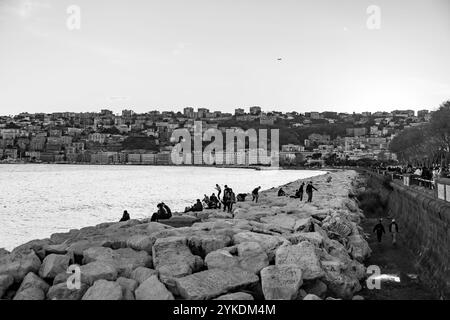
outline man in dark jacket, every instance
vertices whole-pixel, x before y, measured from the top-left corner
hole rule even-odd
[[[259,191],[261,188],[261,186],[259,186],[253,190],[252,193],[252,201],[255,201],[257,204],[259,196]]]
[[[312,202],[313,189],[317,191],[319,191],[312,185],[312,181],[310,181],[306,187],[306,192],[308,196],[307,202]]]
[[[126,209],[123,213],[123,215],[119,222],[122,222],[130,220],[130,216],[128,212],[127,211]]]
[[[385,233],[385,229],[382,223],[382,219],[379,219],[379,223],[374,226],[373,232],[376,232],[377,238],[379,243],[381,243],[382,238],[382,234]]]

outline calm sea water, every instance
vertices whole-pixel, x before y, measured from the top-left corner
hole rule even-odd
[[[105,222],[118,221],[121,217],[123,210],[128,210],[132,218],[146,218],[156,211],[157,202],[163,201],[171,207],[173,211],[180,211],[205,194],[212,195],[216,183],[232,187],[236,194],[249,192],[259,185],[264,189],[278,186],[299,179],[321,174],[321,171],[280,170],[261,171],[242,169],[195,167],[133,166],[47,165],[39,164],[13,165],[5,164],[0,166],[0,247],[11,249],[29,240],[49,237],[52,233],[61,232]]]

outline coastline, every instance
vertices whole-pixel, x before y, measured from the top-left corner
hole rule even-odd
[[[361,263],[370,253],[367,243],[359,232],[358,226],[362,215],[354,200],[349,199],[348,194],[352,192],[358,174],[353,171],[340,170],[335,172],[327,171],[323,174],[302,180],[312,180],[320,191],[314,193],[313,202],[309,204],[289,197],[277,197],[278,186],[262,191],[258,205],[250,201],[237,202],[233,215],[217,210],[206,210],[193,214],[174,213],[174,220],[183,221],[176,229],[163,222],[159,223],[151,222],[147,219],[116,223],[112,222],[51,235],[48,239],[34,240],[15,248],[11,254],[0,250],[0,274],[8,274],[13,277],[16,287],[12,283],[7,298],[12,298],[21,292],[18,286],[30,272],[37,274],[52,288],[61,284],[55,273],[53,277],[42,277],[42,269],[48,268],[50,258],[64,260],[63,266],[75,263],[82,267],[106,260],[115,270],[112,275],[96,277],[92,283],[87,281],[92,290],[94,282],[104,280],[115,283],[119,276],[133,280],[132,270],[122,270],[124,261],[133,268],[145,268],[158,275],[158,279],[172,295],[178,298],[190,299],[195,297],[180,293],[179,280],[194,275],[206,275],[217,270],[226,270],[222,277],[231,276],[226,271],[230,259],[253,283],[245,283],[245,287],[260,283],[262,290],[251,291],[255,299],[266,299],[272,294],[279,294],[268,288],[264,289],[265,272],[275,268],[281,273],[286,267],[282,260],[295,260],[297,265],[297,275],[295,292],[281,298],[285,299],[310,297],[324,298],[351,299],[361,288],[361,281],[365,276],[365,268]],[[32,260],[24,270],[11,270],[7,265],[18,260]],[[281,186],[291,196],[298,187],[300,179]],[[220,288],[225,293],[233,290],[229,288]],[[50,298],[49,291],[43,290],[46,298]],[[329,183],[324,178],[329,175],[333,180]],[[90,258],[90,251],[96,253]]]

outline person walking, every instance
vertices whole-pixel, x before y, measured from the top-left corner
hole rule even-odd
[[[391,233],[392,239],[392,243],[395,247],[396,244],[396,240],[398,231],[398,225],[395,220],[396,219],[392,219],[391,223],[389,225],[389,232]]]
[[[382,219],[379,219],[379,223],[374,226],[373,232],[375,232],[377,236],[378,243],[381,243],[382,239],[382,234],[385,233],[385,229],[382,223]]]
[[[306,187],[306,192],[308,196],[307,202],[312,202],[313,190],[319,191],[313,186],[312,181],[310,181]]]
[[[252,201],[255,201],[257,204],[259,196],[259,191],[261,188],[261,186],[259,186],[253,190],[252,193]]]

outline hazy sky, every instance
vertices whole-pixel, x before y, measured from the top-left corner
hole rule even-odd
[[[180,110],[186,106],[201,107],[231,112],[236,108],[258,105],[265,110],[297,111],[328,110],[341,112],[391,110],[396,108],[433,109],[450,97],[450,0],[440,0],[176,0],[0,0],[0,114],[16,114],[20,112],[95,111],[108,107],[117,112],[127,107],[139,112],[154,110]],[[70,30],[66,25],[69,5],[77,5],[81,10],[81,30]],[[366,23],[370,15],[366,11],[371,4],[381,8],[381,29],[370,30]]]

